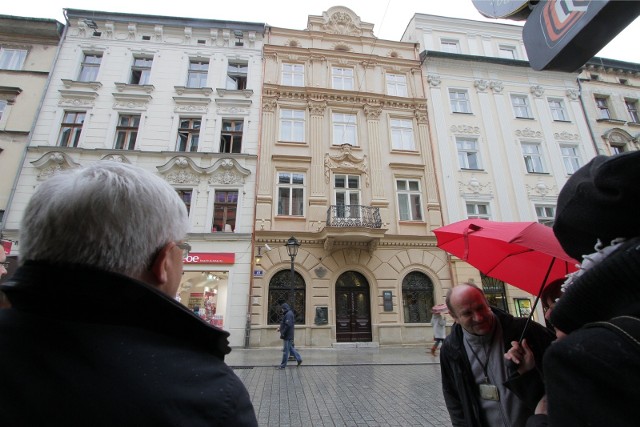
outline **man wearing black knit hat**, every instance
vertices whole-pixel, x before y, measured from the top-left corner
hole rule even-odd
[[[553,426],[638,426],[636,405],[640,400],[640,151],[607,157],[598,156],[577,171],[568,181],[559,194],[554,227],[554,233],[567,253],[577,259],[583,259],[580,270],[572,275],[564,285],[564,292],[551,314],[551,321],[555,327],[559,338],[546,352],[543,362],[547,395],[548,419],[543,410],[526,425],[541,425],[547,422]]]

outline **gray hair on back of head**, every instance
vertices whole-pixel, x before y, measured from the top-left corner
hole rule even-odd
[[[84,167],[57,174],[38,186],[25,209],[20,232],[20,263],[29,260],[46,261],[56,263],[74,263],[88,265],[138,278],[147,269],[157,251],[168,242],[183,240],[188,230],[188,217],[185,205],[171,185],[157,175],[136,166],[110,161],[99,161]]]

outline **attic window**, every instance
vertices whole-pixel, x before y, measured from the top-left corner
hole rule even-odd
[[[151,40],[151,37],[147,35],[143,35],[142,38],[142,40],[148,41]]]
[[[94,31],[93,34],[94,37],[99,37],[101,36],[101,32],[99,31]]]
[[[206,44],[206,40],[200,39],[199,40],[198,38],[197,43],[202,45]]]
[[[598,74],[590,73],[590,79],[593,80],[600,80],[600,76]]]
[[[628,85],[628,80],[626,79],[620,78],[619,80],[620,84],[624,85]]]

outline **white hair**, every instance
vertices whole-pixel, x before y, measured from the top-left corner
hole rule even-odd
[[[185,205],[172,186],[158,176],[139,167],[112,161],[99,161],[88,166],[57,174],[38,186],[27,206],[22,221],[20,233],[20,263],[30,260],[84,264],[138,278],[149,266],[158,250],[168,243],[184,239],[188,230],[188,218]]]

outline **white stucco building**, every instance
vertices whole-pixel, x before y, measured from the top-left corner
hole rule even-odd
[[[243,346],[244,340],[252,256],[252,244],[262,69],[263,24],[64,9],[68,23],[60,51],[30,142],[3,234],[18,242],[14,247],[19,255],[19,223],[24,208],[37,183],[62,170],[98,161],[114,161],[132,163],[159,174],[175,187],[187,204],[191,226],[188,238],[193,253],[185,261],[185,275],[178,294],[182,303],[191,307],[207,308],[205,315],[210,321],[215,307],[216,321],[231,332],[231,346]]]

